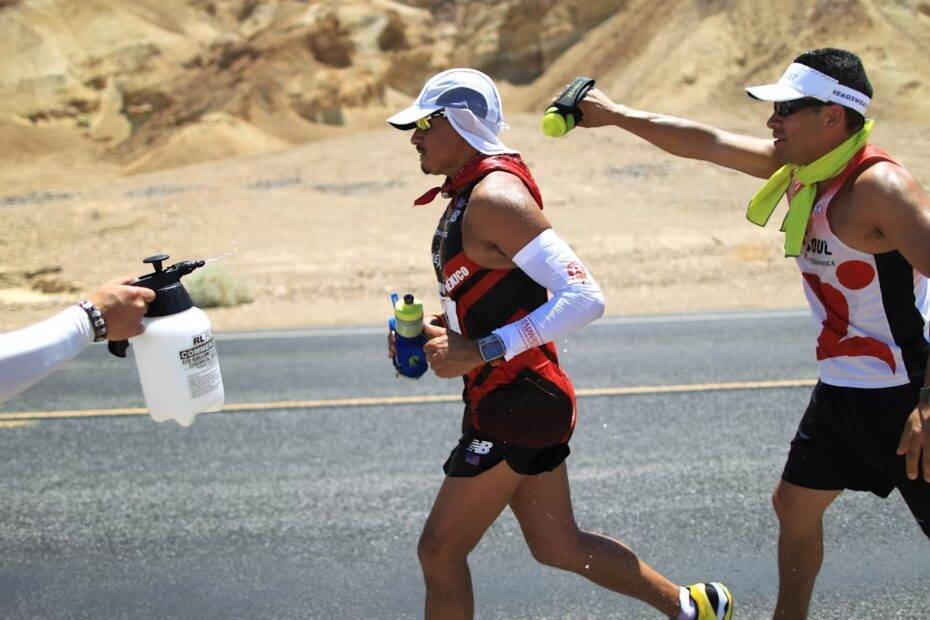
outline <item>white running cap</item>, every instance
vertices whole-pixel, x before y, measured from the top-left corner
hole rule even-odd
[[[454,68],[442,72],[429,79],[424,85],[418,97],[410,106],[387,119],[388,123],[401,130],[414,129],[416,121],[442,109],[453,127],[469,144],[480,152],[489,155],[519,152],[506,146],[498,136],[501,130],[508,128],[503,119],[500,94],[490,77],[479,71],[467,68]]]
[[[856,111],[864,116],[870,103],[870,98],[861,92],[840,84],[838,80],[812,68],[799,63],[792,63],[777,83],[751,87],[745,89],[751,97],[761,100],[773,102],[787,101],[810,97],[826,102],[838,104]]]

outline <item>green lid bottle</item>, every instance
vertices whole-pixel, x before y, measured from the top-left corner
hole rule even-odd
[[[406,294],[403,298],[398,300],[395,305],[396,333],[405,338],[416,338],[423,332],[423,319],[424,315],[422,302],[414,297],[412,294]]]

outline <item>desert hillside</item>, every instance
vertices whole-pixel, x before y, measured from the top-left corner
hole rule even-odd
[[[604,89],[632,105],[658,107],[675,113],[733,113],[745,118],[748,110],[740,86],[774,79],[793,56],[807,48],[830,45],[852,48],[866,60],[877,90],[873,111],[880,118],[920,122],[930,110],[930,65],[915,60],[927,57],[930,45],[930,1],[843,0],[766,3],[751,1],[541,0],[412,0],[406,4],[389,0],[5,0],[0,3],[0,155],[6,192],[52,185],[55,179],[141,172],[225,158],[279,151],[311,140],[340,136],[379,125],[386,111],[406,102],[428,75],[450,66],[474,66],[503,81],[510,111],[534,111],[575,74],[595,75]]]
[[[792,57],[812,47],[840,46],[861,54],[875,86],[876,141],[903,158],[923,182],[929,185],[930,67],[922,62],[930,48],[930,1],[825,0],[816,2],[581,0],[409,0],[0,0],[0,308],[0,329],[34,320],[111,274],[140,273],[140,258],[164,250],[179,259],[210,256],[237,249],[226,265],[253,288],[255,303],[214,312],[220,327],[237,328],[373,322],[385,314],[384,292],[397,288],[432,296],[426,249],[437,208],[410,210],[409,201],[435,181],[421,176],[406,136],[383,126],[386,114],[408,104],[428,75],[454,65],[484,69],[499,81],[512,131],[506,140],[522,150],[539,178],[551,218],[589,263],[607,290],[611,313],[792,306],[803,303],[796,277],[779,254],[779,235],[747,225],[740,212],[756,184],[748,178],[665,157],[621,132],[578,130],[559,142],[539,134],[539,110],[574,74],[591,74],[605,91],[629,105],[680,114],[763,136],[768,107],[747,100],[741,86],[775,80]]]

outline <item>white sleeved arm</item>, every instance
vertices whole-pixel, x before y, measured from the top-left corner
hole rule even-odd
[[[570,247],[551,229],[547,229],[531,241],[512,258],[513,262],[531,278],[552,293],[551,299],[523,318],[493,331],[503,339],[505,346],[505,359],[509,360],[527,350],[564,337],[602,316],[605,308],[604,298],[596,282]]]
[[[5,400],[25,390],[73,358],[94,340],[94,332],[86,313],[81,307],[75,305],[41,322],[17,331],[0,334],[0,402]]]

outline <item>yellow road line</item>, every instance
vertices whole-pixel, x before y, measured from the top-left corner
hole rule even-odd
[[[332,399],[235,403],[225,404],[223,411],[227,412],[361,407],[374,406],[409,405],[455,402],[462,400],[459,395],[423,395],[419,396],[398,396]],[[653,385],[580,389],[576,391],[578,397],[622,396],[698,392],[767,389],[813,386],[816,382],[807,379],[668,385]],[[17,421],[146,415],[147,408],[114,408],[102,409],[18,412],[0,413],[0,423]]]
[[[34,425],[37,422],[30,420],[12,420],[10,421],[0,421],[0,429],[17,428]]]

